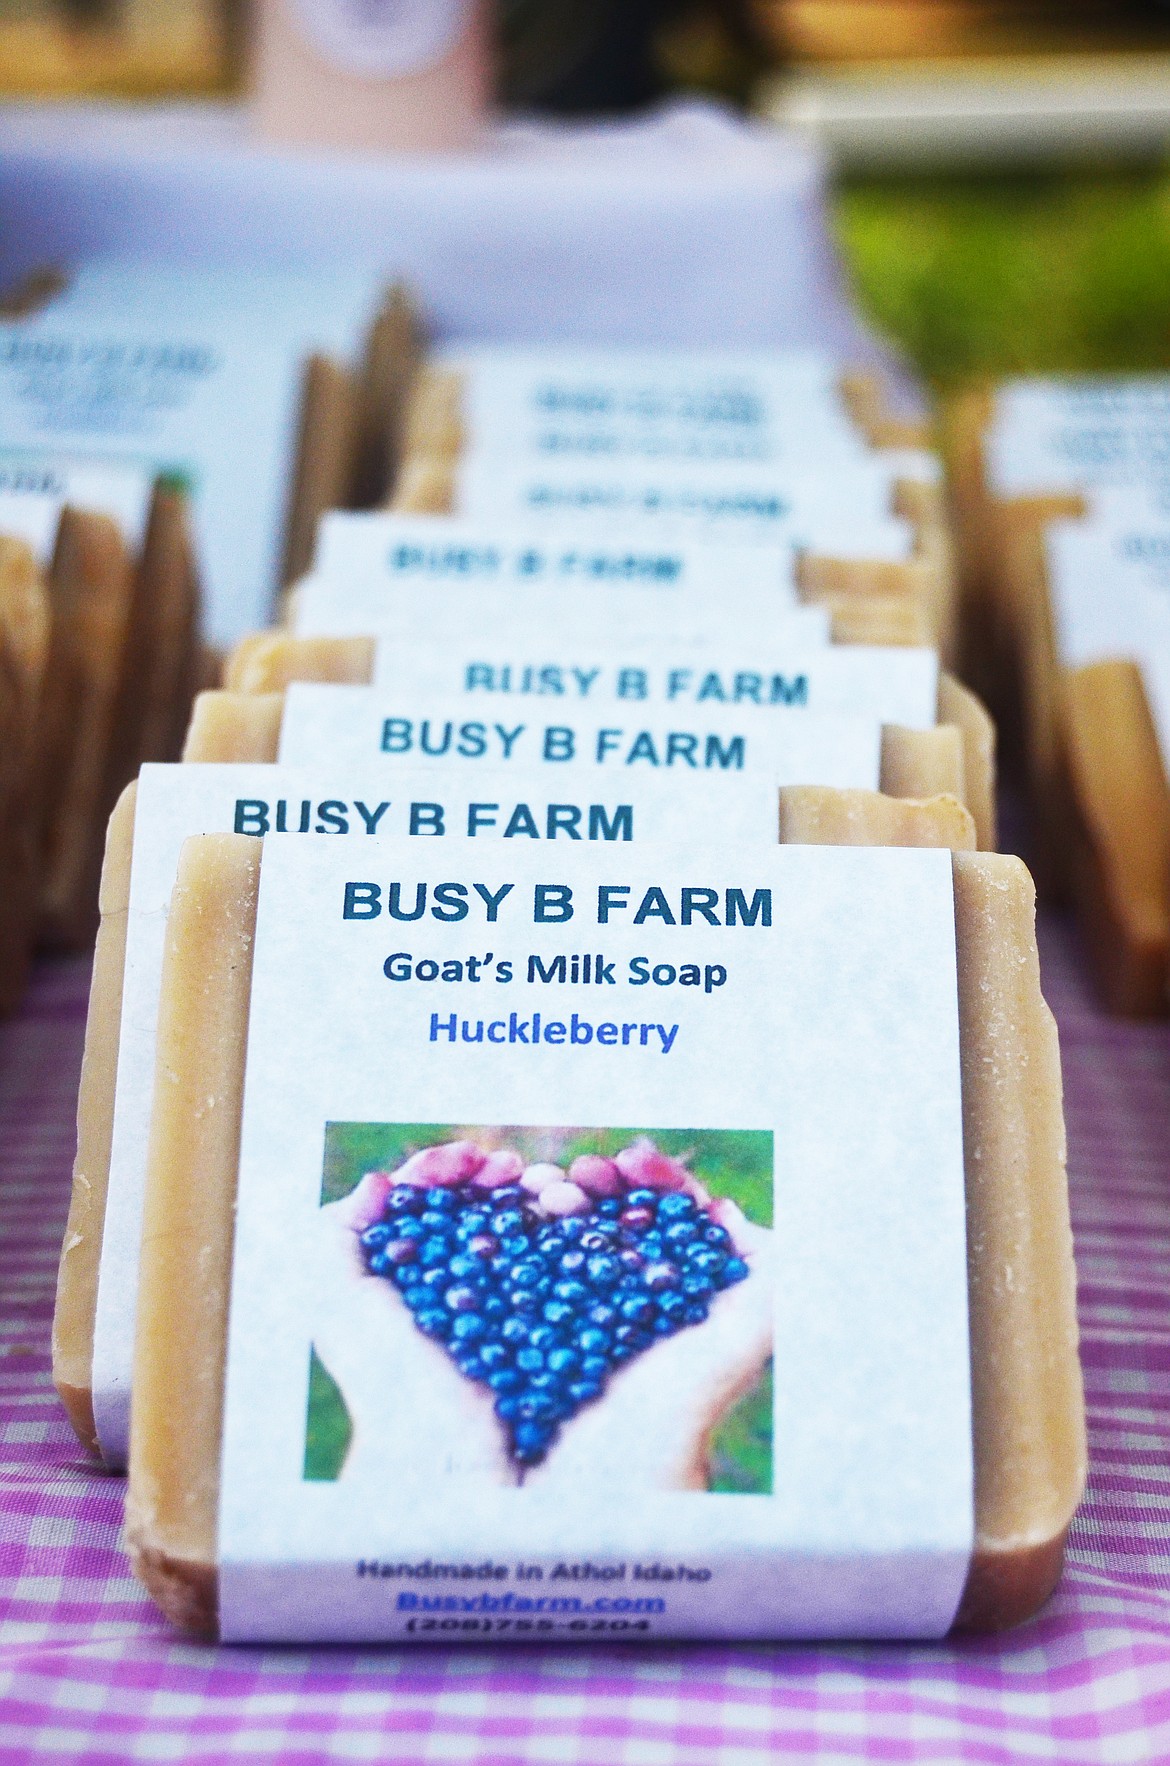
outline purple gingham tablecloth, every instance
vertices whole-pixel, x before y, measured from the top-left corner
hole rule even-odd
[[[1061,1589],[1040,1618],[1005,1638],[933,1647],[661,1647],[584,1653],[215,1649],[177,1642],[132,1581],[119,1547],[121,1484],[85,1463],[58,1409],[49,1379],[49,1322],[73,1145],[73,1111],[84,1020],[86,969],[78,963],[42,968],[21,1018],[0,1029],[0,1760],[235,1762],[244,1759],[587,1763],[591,1766],[748,1766],[802,1753],[836,1761],[1140,1762],[1170,1758],[1170,1027],[1113,1024],[1091,1007],[1068,928],[1054,920],[1042,927],[1046,990],[1062,1028],[1092,1472]]]

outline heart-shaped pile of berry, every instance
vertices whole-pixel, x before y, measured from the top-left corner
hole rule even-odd
[[[513,1151],[486,1155],[470,1142],[453,1142],[415,1154],[394,1176],[381,1218],[360,1235],[368,1270],[394,1283],[422,1332],[442,1343],[465,1376],[490,1388],[515,1461],[532,1466],[545,1456],[563,1423],[602,1393],[613,1371],[660,1339],[704,1320],[715,1295],[749,1275],[726,1229],[711,1216],[708,1196],[682,1165],[642,1140],[612,1161],[591,1154],[575,1160],[568,1173],[548,1163],[527,1167]]]

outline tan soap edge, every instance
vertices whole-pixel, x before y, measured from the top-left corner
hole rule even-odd
[[[1053,1222],[1068,1234],[1058,1057],[1051,1017],[1039,993],[1038,967],[1031,927],[1032,885],[1019,861],[997,855],[957,854],[954,859],[961,1023],[967,1029],[963,1058],[972,1290],[996,1272],[979,1267],[984,1226],[1007,1213],[1007,1198],[1023,1184],[1024,1222],[1037,1233]],[[227,1292],[221,1312],[201,1326],[197,1304],[178,1321],[170,1311],[171,1340],[195,1341],[203,1328],[219,1386],[213,1390],[189,1365],[174,1367],[170,1385],[163,1377],[164,1345],[157,1330],[142,1330],[135,1368],[136,1424],[132,1431],[128,1531],[135,1570],[167,1613],[188,1630],[211,1632],[215,1623],[215,1509]],[[1045,1598],[1059,1574],[1065,1536],[1084,1479],[1083,1406],[1076,1352],[1075,1302],[1071,1256],[1057,1272],[1054,1311],[1046,1324],[1047,1293],[1034,1306],[1019,1302],[999,1321],[973,1317],[973,1352],[995,1356],[990,1387],[1011,1390],[1019,1359],[1052,1367],[1061,1377],[1055,1418],[1076,1448],[1061,1478],[1058,1499],[1037,1516],[1019,1512],[1019,1456],[1010,1453],[991,1471],[1010,1494],[1015,1482],[1016,1513],[999,1490],[988,1491],[987,1391],[975,1389],[976,1548],[958,1623],[972,1630],[1007,1625],[1028,1616]],[[151,1206],[162,1223],[192,1190],[204,1198],[205,1224],[225,1272],[230,1263],[236,1165],[221,1155],[206,1165],[199,1184],[183,1183],[190,1166],[190,1135],[178,1119],[171,1125],[178,1173],[164,1155],[164,1140],[152,1143]],[[254,911],[259,842],[214,835],[188,844],[221,847],[219,861],[204,860],[221,896],[234,892],[237,918]],[[220,1075],[223,1112],[233,1116],[238,1151],[247,984],[246,961],[232,968],[218,951],[210,975],[212,985],[230,989],[237,1018],[236,1071]],[[215,1448],[198,1498],[187,1507],[175,1503],[190,1447],[190,1422],[182,1423],[186,1390],[197,1383],[202,1409],[215,1412],[203,1435]],[[979,1006],[989,989],[1014,980],[1023,1014],[1015,1026],[993,1013],[979,1026]],[[166,1455],[148,1454],[153,1410],[172,1437],[170,1516],[162,1521],[159,1483]],[[997,1077],[1003,1072],[1002,1038],[1017,1109],[1007,1125],[986,1118],[998,1105],[996,1082],[978,1083],[986,1064]],[[1030,1087],[1013,1066],[1030,1035],[1040,1044],[1042,1071]],[[205,1035],[217,1009],[205,996],[195,1013],[194,1034]],[[193,1302],[188,1258],[178,1287],[185,1310]],[[137,1398],[143,1380],[148,1380],[153,1401]],[[1022,1126],[1027,1149],[1022,1159],[1016,1146]],[[184,871],[189,888],[197,881],[190,863]],[[1031,1333],[1021,1349],[1020,1323]]]
[[[183,1628],[211,1633],[215,1625],[217,1508],[225,1358],[246,1038],[261,842],[238,835],[204,835],[184,842],[169,911],[161,993],[136,1332],[126,1522],[132,1566],[166,1613]]]
[[[1083,1392],[1078,1354],[1075,1278],[1067,1189],[1059,1046],[1055,1022],[1042,996],[1035,936],[1035,890],[1022,861],[1005,855],[955,854],[954,863],[967,1198],[973,1418],[976,1460],[976,1550],[957,1623],[971,1629],[1001,1628],[1025,1618],[1045,1600],[1059,1575],[1065,1537],[1083,1490],[1086,1466]]]
[[[945,669],[939,675],[937,711],[939,725],[956,727],[959,731],[963,750],[964,798],[975,820],[980,850],[995,851],[998,845],[996,815],[997,734],[995,723],[980,697]]]
[[[1170,945],[1170,790],[1140,669],[1132,661],[1111,658],[1064,674],[1058,685],[1065,804],[1068,812],[1068,874],[1100,990],[1110,1010],[1131,1015],[1158,1015],[1166,1011]]]
[[[284,702],[284,693],[254,694],[207,689],[196,696],[181,756],[183,763],[209,763],[276,762]]]
[[[796,844],[949,848],[953,851],[976,851],[977,842],[975,823],[970,811],[953,795],[939,795],[926,799],[896,798],[865,790],[807,786],[787,786],[779,789],[779,843]]]
[[[53,1382],[79,1438],[91,1453],[98,1453],[92,1401],[93,1338],[99,1268],[107,1197],[126,944],[133,833],[137,785],[133,783],[122,792],[109,823],[101,880],[101,919],[95,949],[77,1112],[77,1151],[73,1169],[71,1197],[59,1265],[52,1331]]]
[[[881,733],[879,789],[887,797],[921,799],[949,794],[967,803],[965,752],[961,732],[955,725],[938,725],[924,729],[895,725],[883,725]]]
[[[369,684],[373,678],[375,639],[371,636],[335,637],[305,637],[278,630],[253,633],[238,641],[225,663],[222,683],[224,690],[253,693],[280,692],[296,680],[358,685]]]

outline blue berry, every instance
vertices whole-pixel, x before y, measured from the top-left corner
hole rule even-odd
[[[523,1258],[529,1250],[529,1240],[523,1233],[510,1235],[502,1241],[500,1248],[503,1254],[512,1258]]]
[[[552,1290],[554,1298],[573,1307],[577,1306],[589,1298],[589,1291],[582,1282],[571,1279],[564,1279],[555,1283]]]
[[[546,1359],[548,1368],[551,1373],[559,1375],[567,1373],[575,1369],[579,1364],[579,1357],[571,1348],[553,1347],[547,1354]]]
[[[512,1265],[510,1273],[512,1283],[518,1288],[536,1288],[544,1277],[544,1268],[537,1258],[524,1258]]]
[[[503,1240],[514,1234],[521,1233],[525,1224],[524,1215],[517,1209],[504,1208],[493,1214],[490,1223],[491,1231]]]
[[[572,1316],[574,1307],[561,1299],[553,1299],[545,1302],[541,1308],[542,1317],[551,1325],[560,1325],[568,1321]],[[538,1296],[533,1296],[534,1304],[539,1304]]]
[[[459,1341],[470,1342],[482,1337],[486,1328],[485,1320],[478,1314],[473,1312],[463,1312],[455,1316],[451,1329],[452,1336]]]
[[[583,1379],[595,1381],[603,1381],[608,1369],[607,1359],[602,1355],[584,1355],[581,1361],[580,1372]]]
[[[420,1329],[432,1336],[447,1337],[451,1326],[451,1315],[439,1309],[432,1307],[418,1311],[416,1321]]]
[[[645,1286],[651,1293],[657,1295],[665,1290],[676,1288],[679,1280],[678,1271],[671,1263],[657,1262],[647,1266],[643,1275]]]
[[[450,1188],[433,1187],[425,1191],[424,1196],[425,1205],[428,1210],[435,1211],[445,1214],[451,1214],[456,1210],[458,1203],[456,1196]]]
[[[611,1338],[607,1332],[595,1327],[589,1327],[579,1333],[577,1341],[579,1349],[585,1354],[590,1355],[594,1354],[601,1355],[610,1347]]]
[[[444,1297],[445,1303],[452,1312],[467,1313],[477,1309],[478,1292],[468,1284],[456,1284],[447,1290]]]
[[[614,1219],[621,1213],[622,1203],[615,1198],[605,1198],[595,1206],[595,1213],[608,1220]]]
[[[490,1371],[510,1365],[511,1359],[508,1349],[502,1344],[497,1342],[486,1342],[479,1351],[479,1357],[485,1369]]]
[[[747,1277],[750,1272],[747,1263],[738,1257],[729,1257],[724,1265],[722,1272],[723,1281],[728,1285],[741,1281]]]
[[[403,1298],[408,1307],[413,1311],[418,1312],[433,1307],[434,1303],[434,1297],[430,1289],[419,1282],[404,1291]]]
[[[511,1317],[505,1321],[500,1330],[500,1336],[504,1342],[519,1345],[525,1344],[529,1339],[529,1327],[521,1318]]]
[[[659,1193],[652,1189],[643,1187],[629,1191],[625,1200],[627,1210],[632,1207],[649,1208],[652,1212],[656,1212],[659,1201]]]
[[[722,1227],[713,1223],[703,1229],[702,1236],[705,1243],[709,1246],[724,1250],[730,1250],[731,1246],[730,1234]]]
[[[590,1281],[596,1286],[606,1288],[615,1285],[622,1273],[622,1265],[616,1257],[601,1253],[589,1256],[586,1266],[586,1272]]]
[[[392,1236],[392,1230],[390,1226],[382,1221],[367,1228],[360,1236],[361,1245],[367,1252],[374,1252],[380,1250]]]
[[[461,1280],[479,1275],[481,1266],[479,1260],[472,1256],[464,1254],[458,1254],[451,1258],[449,1265],[450,1274],[456,1279]]]
[[[579,1242],[582,1250],[588,1252],[603,1252],[610,1249],[619,1235],[617,1231],[603,1230],[596,1228],[591,1228],[581,1234]]]
[[[386,1211],[395,1214],[403,1213],[412,1214],[421,1211],[423,1204],[423,1192],[414,1186],[404,1184],[395,1186],[389,1193],[386,1204]]]
[[[565,1252],[559,1259],[559,1268],[567,1275],[575,1274],[586,1266],[587,1259],[586,1250],[575,1248]]]
[[[591,1401],[599,1396],[602,1390],[602,1385],[600,1381],[581,1380],[570,1384],[568,1392],[574,1403],[580,1405]]]
[[[639,1323],[653,1314],[653,1303],[646,1295],[632,1295],[621,1302],[619,1309],[623,1320],[630,1323]],[[618,1326],[619,1334],[622,1327]]]
[[[552,1425],[526,1419],[518,1423],[512,1433],[513,1449],[516,1458],[522,1464],[534,1464],[542,1458],[551,1440],[553,1429]]]
[[[708,1295],[713,1291],[714,1283],[710,1274],[702,1271],[688,1271],[683,1274],[682,1283],[683,1291],[690,1296],[703,1296]]]
[[[516,1393],[524,1385],[524,1376],[515,1368],[503,1367],[487,1372],[486,1381],[489,1388],[498,1394]]]
[[[692,1219],[681,1219],[668,1225],[663,1235],[666,1242],[673,1247],[679,1247],[687,1245],[699,1237],[699,1229]]]
[[[694,1215],[697,1211],[697,1205],[692,1197],[682,1192],[673,1192],[663,1197],[659,1204],[658,1210],[660,1218],[675,1221]]]
[[[684,1322],[688,1324],[697,1324],[703,1322],[708,1315],[708,1304],[706,1300],[696,1300],[691,1301],[687,1306],[683,1314]]]
[[[522,1371],[526,1373],[541,1372],[545,1366],[545,1358],[543,1353],[538,1349],[528,1346],[519,1350],[515,1357],[515,1364]]]
[[[589,1307],[586,1317],[589,1322],[604,1329],[613,1323],[618,1315],[616,1307],[605,1301],[600,1301]]]
[[[444,1240],[434,1235],[429,1235],[426,1239],[422,1240],[419,1246],[419,1260],[426,1265],[434,1265],[440,1262],[446,1262],[448,1254],[448,1248]]]

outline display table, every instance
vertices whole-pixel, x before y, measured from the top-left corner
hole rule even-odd
[[[1090,1438],[1090,1490],[1074,1530],[1063,1586],[1040,1618],[1007,1637],[928,1647],[660,1647],[611,1650],[226,1650],[178,1641],[132,1579],[119,1545],[123,1483],[88,1466],[60,1412],[50,1382],[49,1335],[57,1255],[66,1209],[88,972],[82,961],[41,966],[22,1016],[0,1028],[0,1760],[322,1760],[545,1762],[559,1766],[751,1766],[794,1755],[901,1762],[1142,1761],[1170,1757],[1170,1025],[1127,1025],[1104,1019],[1089,1001],[1069,926],[1052,917],[1041,926],[1045,988],[1061,1026]]]

